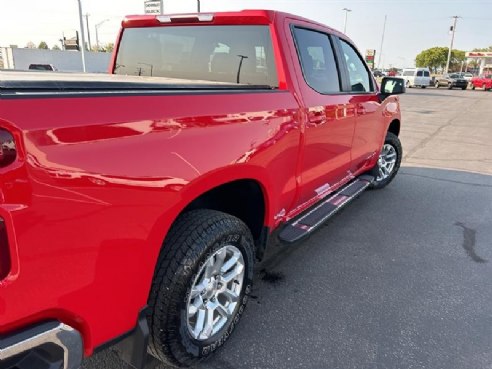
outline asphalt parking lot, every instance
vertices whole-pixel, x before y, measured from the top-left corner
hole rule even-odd
[[[208,369],[250,368],[403,369],[409,368],[452,369],[492,369],[492,92],[433,89],[410,89],[401,97],[403,118],[401,137],[405,153],[403,166],[395,181],[383,191],[368,191],[304,243],[286,248],[273,243],[266,260],[259,266],[250,302],[240,325],[225,347],[200,367]],[[86,361],[84,369],[120,369],[125,367],[110,348]],[[151,363],[149,369],[165,369],[157,363]]]

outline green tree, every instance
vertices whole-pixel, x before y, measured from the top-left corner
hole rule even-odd
[[[60,46],[59,46],[55,44],[52,48],[52,50],[61,50]]]
[[[114,43],[109,43],[105,44],[100,44],[99,47],[97,45],[92,47],[91,51],[100,52],[112,52],[114,48]]]
[[[424,50],[416,56],[415,62],[417,67],[429,67],[433,73],[437,73],[444,70],[446,66],[449,49],[448,47],[435,47],[428,49]],[[450,66],[450,71],[455,70],[459,70],[462,62],[465,60],[465,52],[460,50],[455,50],[453,49],[451,53]]]
[[[484,48],[475,48],[471,51],[478,52],[492,52],[492,44],[491,46]]]
[[[112,42],[105,44],[103,47],[103,51],[106,52],[112,52],[114,48],[114,43],[110,43]]]
[[[46,42],[45,41],[41,41],[38,46],[38,49],[47,49],[45,50],[49,49],[49,48]]]

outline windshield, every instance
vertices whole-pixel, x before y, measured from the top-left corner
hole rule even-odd
[[[114,70],[114,74],[162,77],[182,79],[237,83],[255,85],[267,85],[271,87],[278,87],[277,77],[269,26],[170,26],[161,27],[128,28],[124,30]]]

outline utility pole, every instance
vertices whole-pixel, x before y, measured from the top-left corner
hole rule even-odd
[[[108,19],[106,19],[100,22],[95,25],[96,43],[97,50],[98,52],[100,48],[99,41],[98,32],[100,27],[106,22],[110,20]]]
[[[341,9],[344,11],[345,11],[344,29],[344,31],[342,32],[346,33],[347,21],[348,13],[352,11],[353,10],[346,8]]]
[[[381,69],[381,61],[383,46],[384,39],[385,33],[385,28],[387,19],[387,15],[385,15],[383,27],[383,29],[381,41],[379,53],[378,64],[378,69]]]
[[[200,5],[200,0],[197,0],[197,12],[200,13],[201,12]]]
[[[92,48],[91,43],[90,31],[89,22],[89,18],[90,14],[88,13],[85,14],[86,19],[86,23],[88,39],[88,46],[89,52]]]
[[[81,35],[82,43],[81,50],[82,66],[83,72],[86,72],[85,52],[85,39],[84,28],[83,17],[81,0],[78,0],[79,14],[80,31]]]
[[[451,18],[454,18],[454,23],[452,27],[451,28],[452,34],[450,46],[449,50],[448,55],[445,72],[447,74],[449,70],[451,55],[452,50],[454,41],[457,19],[461,17],[458,16],[454,16]]]
[[[164,14],[164,0],[160,0],[160,3],[161,15]]]

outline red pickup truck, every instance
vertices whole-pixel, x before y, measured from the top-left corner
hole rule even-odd
[[[188,366],[211,354],[226,341],[238,323],[251,291],[254,262],[262,257],[272,236],[288,244],[301,240],[367,188],[382,188],[394,179],[401,162],[399,93],[404,93],[403,79],[386,77],[379,88],[352,41],[338,31],[300,17],[273,11],[247,11],[227,13],[128,17],[123,21],[109,75],[45,74],[22,72],[0,72],[0,355],[1,368],[76,368],[96,350],[118,342],[125,360],[137,368],[142,367],[147,350],[157,358],[175,366]]]
[[[473,77],[470,82],[472,89],[479,88],[481,88],[485,90],[491,90],[492,88],[492,74],[488,75],[481,76],[475,77]]]

